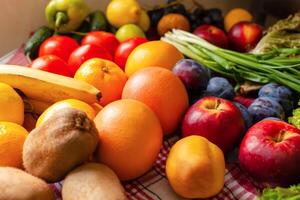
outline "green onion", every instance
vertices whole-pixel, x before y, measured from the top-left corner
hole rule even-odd
[[[191,33],[180,30],[174,30],[168,33],[161,39],[173,45],[186,56],[193,59],[214,71],[227,77],[235,79],[237,81],[250,81],[261,84],[265,84],[269,82],[276,82],[286,86],[300,93],[300,48],[290,48],[275,49],[264,54],[258,54],[242,53],[220,48]]]

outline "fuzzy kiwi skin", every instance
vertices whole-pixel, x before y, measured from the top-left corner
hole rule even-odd
[[[62,196],[64,200],[126,200],[127,198],[124,189],[119,180],[117,176],[110,168],[105,165],[96,163],[87,163],[77,168],[67,175],[66,179],[64,181],[62,191]]]
[[[77,166],[87,161],[96,149],[98,141],[98,133],[93,121],[89,119],[85,113],[79,110],[71,108],[65,108],[60,110],[49,119],[33,130],[26,139],[23,148],[23,164],[27,172],[48,182],[54,182],[61,181],[66,175],[66,174]]]
[[[19,169],[10,167],[0,167],[0,200],[55,200],[55,196],[53,191],[49,187],[46,182],[23,171]]]

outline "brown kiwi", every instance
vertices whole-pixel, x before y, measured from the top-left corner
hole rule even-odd
[[[30,132],[30,133],[25,142],[23,148],[23,163],[26,170],[33,175],[43,179],[48,182],[56,182],[62,180],[68,172],[77,166],[88,160],[88,159],[96,149],[98,141],[98,133],[95,127],[94,122],[89,119],[85,113],[79,110],[71,108],[64,108],[52,115],[52,117]]]
[[[67,175],[66,179],[64,181],[62,191],[62,196],[64,200],[123,200],[127,199],[125,191],[118,178],[116,174],[108,167],[106,165],[94,163],[87,163],[77,168]]]
[[[46,182],[23,171],[19,169],[10,167],[0,167],[0,200],[54,200],[55,198],[54,193],[49,187]]]

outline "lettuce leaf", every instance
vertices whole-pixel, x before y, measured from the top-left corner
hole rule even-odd
[[[262,200],[300,200],[300,184],[287,188],[283,188],[279,187],[273,188],[268,188],[264,189],[262,195],[257,199]]]
[[[300,12],[294,14],[289,16],[288,18],[280,20],[268,29],[265,35],[251,52],[257,54],[264,53],[280,48],[300,48]]]

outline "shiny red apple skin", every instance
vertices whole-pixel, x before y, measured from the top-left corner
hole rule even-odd
[[[201,99],[191,106],[184,117],[182,125],[182,134],[184,138],[191,135],[199,135],[204,137],[215,144],[222,149],[224,153],[226,153],[234,149],[241,138],[244,128],[244,121],[241,113],[235,105],[231,102],[227,100],[220,98],[208,96]]]
[[[239,152],[239,161],[242,168],[246,171],[257,181],[264,185],[274,186],[288,186],[292,184],[300,183],[300,130],[289,124],[283,121],[271,120],[263,120],[252,126],[248,131],[242,141]],[[275,142],[280,141],[282,142]]]
[[[262,37],[263,33],[263,30],[261,26],[252,22],[240,22],[236,24],[228,31],[229,44],[232,49],[241,52],[247,52],[253,49]]]
[[[217,27],[210,25],[201,25],[195,29],[193,33],[198,36],[215,45],[222,48],[228,48],[228,40],[227,36],[224,31],[220,29]]]

